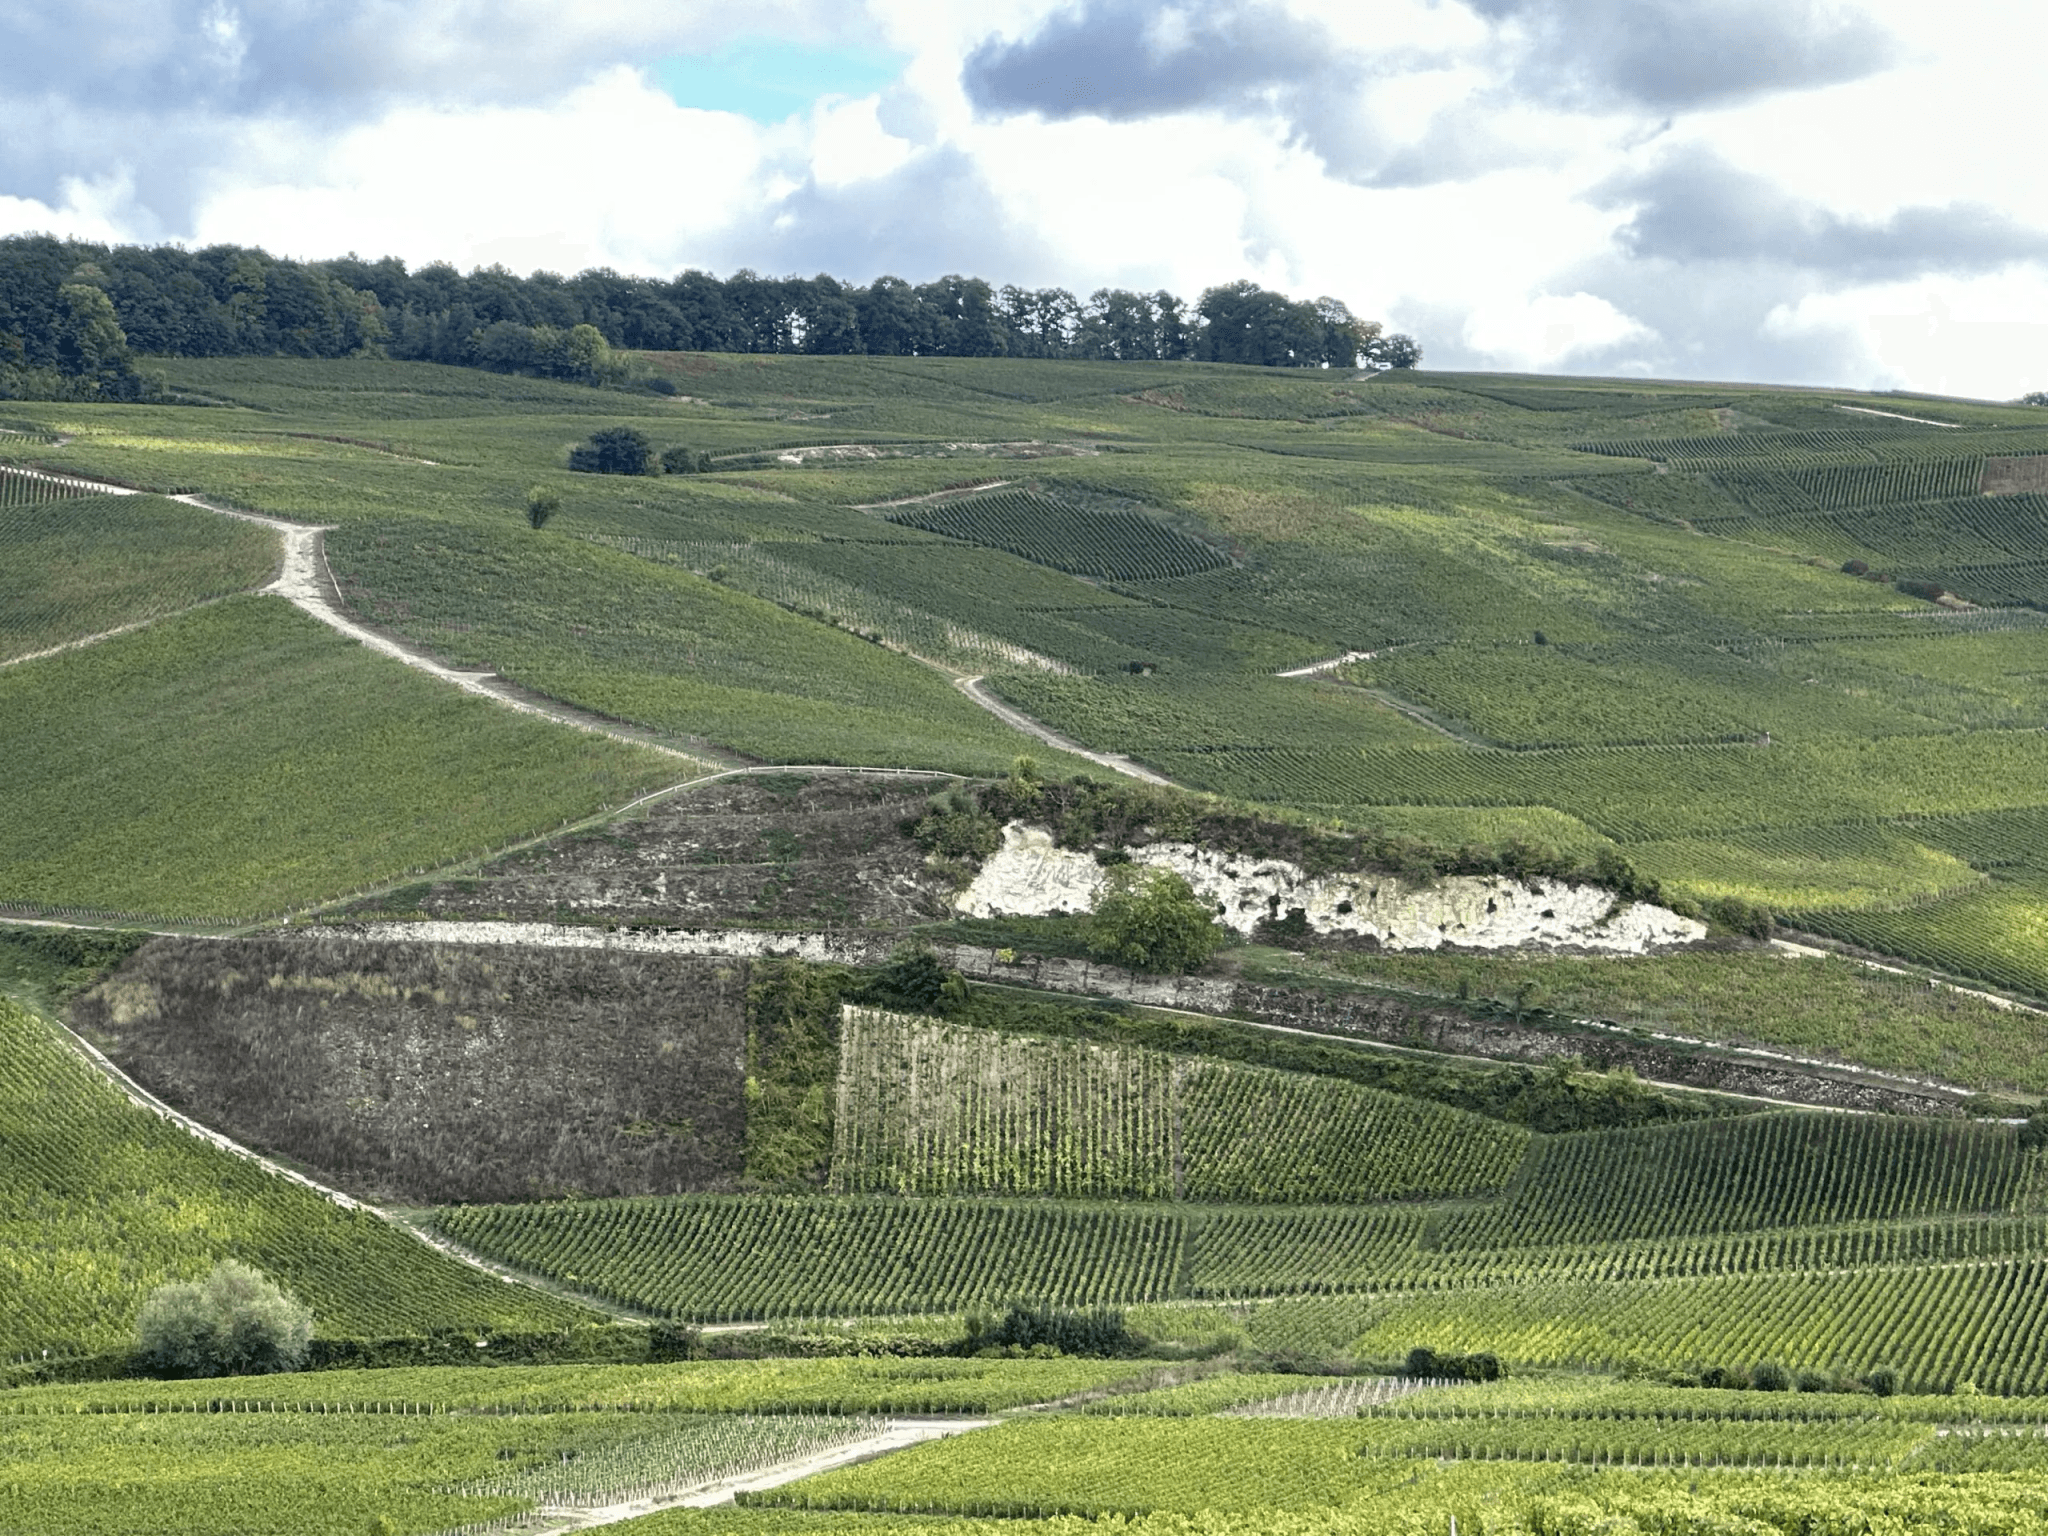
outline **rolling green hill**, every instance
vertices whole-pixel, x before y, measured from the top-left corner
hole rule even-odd
[[[2048,450],[2040,411],[1813,391],[1430,374],[1283,374],[1213,365],[695,356],[659,360],[689,391],[672,397],[594,390],[420,364],[239,359],[166,363],[173,384],[213,407],[30,405],[7,457],[334,523],[327,561],[353,610],[447,658],[663,735],[762,756],[987,771],[1033,745],[950,689],[940,669],[985,674],[988,688],[1092,748],[1128,753],[1189,787],[1457,841],[1523,834],[1592,851],[1613,843],[1680,893],[1752,899],[1819,931],[2021,990],[2048,991],[2035,934],[2048,919],[2043,801],[2039,500],[2008,467]],[[713,473],[648,479],[568,475],[566,447],[614,420],[712,456]],[[92,906],[106,895],[62,880],[0,882],[0,898]],[[536,482],[558,490],[565,510],[541,533],[523,526],[523,493]]]
[[[635,941],[699,921],[901,932],[942,905],[949,872],[908,837],[943,775],[1110,773],[981,706],[969,683],[1090,752],[1122,754],[1305,848],[1304,817],[1550,871],[1616,854],[1675,899],[1752,902],[1800,929],[2036,997],[2048,996],[2048,502],[2035,490],[2048,424],[2041,410],[1735,386],[1009,360],[671,356],[650,360],[681,393],[602,390],[380,359],[170,361],[180,405],[14,404],[0,466],[0,906],[225,929],[379,888],[378,915],[572,921]],[[2042,1406],[1970,1394],[2048,1391],[2048,1183],[2025,1108],[1928,1088],[1923,1118],[1704,1102],[1618,1075],[1450,1061],[1396,1035],[1336,1041],[1133,1007],[1058,1021],[1043,1000],[945,982],[951,1020],[906,1019],[876,976],[692,962],[718,985],[760,983],[723,1035],[651,1070],[717,1079],[718,1127],[587,1112],[641,1048],[598,1060],[593,974],[539,946],[430,993],[413,1037],[367,1029],[327,1113],[337,1137],[373,1115],[387,1151],[470,1144],[432,1115],[435,1061],[485,1062],[514,1020],[533,1053],[583,1051],[520,1144],[629,1163],[652,1136],[721,1135],[720,1193],[449,1206],[441,1233],[559,1288],[677,1322],[774,1321],[765,1349],[971,1352],[988,1335],[962,1315],[1015,1302],[1121,1309],[1171,1362],[1181,1416],[1099,1398],[765,1495],[760,1508],[653,1516],[646,1531],[1029,1531],[1059,1511],[1207,1531],[1542,1531],[2037,1530]],[[0,1527],[440,1530],[703,1463],[703,1447],[849,1444],[867,1410],[987,1411],[1153,1383],[1139,1362],[899,1361],[385,1375],[226,1394],[140,1382],[0,1395]],[[30,1011],[0,1006],[0,1357],[117,1349],[149,1287],[237,1255],[303,1295],[327,1338],[567,1329],[595,1311],[476,1271],[135,1107]],[[1632,958],[1240,947],[1225,964],[1315,1014],[1340,988],[1535,1039],[1540,1008],[1574,1051],[1666,1032],[1807,1051],[2004,1092],[2043,1092],[2037,1015],[1836,959],[1793,961],[1730,934],[1699,951]],[[281,552],[270,532],[155,496],[62,495],[10,465],[98,478],[328,527],[311,579],[353,619],[453,668],[503,679],[497,700],[374,653],[263,587]],[[1516,1382],[1384,1400],[1321,1424],[1218,1420],[1290,1367],[1380,1369],[1416,1349],[1498,1355]],[[825,827],[828,794],[790,774],[616,831],[607,809],[700,772],[676,750],[714,760],[931,770]],[[322,961],[269,977],[263,1059],[289,1071],[331,994],[382,1025],[380,969],[312,923]],[[710,468],[654,478],[570,474],[571,446],[622,423]],[[261,1092],[240,1061],[165,1015],[158,1056],[197,1051],[219,1094]],[[1613,1117],[1524,1123],[1495,1101],[1578,1086]],[[1685,1386],[1767,1363],[1804,1376],[1791,1395]],[[948,935],[1082,951],[1060,919]],[[214,982],[197,958],[191,987],[254,1006],[261,967]],[[745,1338],[660,1332],[647,1349],[742,1351]],[[1654,1375],[1656,1385],[1559,1380],[1549,1372]],[[534,486],[562,499],[543,529],[526,518]],[[1888,1373],[1943,1398],[1879,1400]],[[485,1146],[504,1107],[466,1103]]]

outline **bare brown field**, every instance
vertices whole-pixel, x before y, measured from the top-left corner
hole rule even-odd
[[[413,1204],[679,1192],[732,1187],[743,1169],[746,962],[657,955],[372,943],[336,938],[269,937],[226,941],[158,939],[105,983],[72,1004],[72,1022],[154,1095],[233,1137],[371,1198]]]
[[[1990,495],[2000,495],[2048,492],[2048,455],[2028,455],[2013,457],[1989,457],[1985,461],[1981,490]]]

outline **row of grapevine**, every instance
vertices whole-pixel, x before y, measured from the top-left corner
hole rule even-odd
[[[1139,581],[1183,576],[1228,565],[1226,557],[1209,545],[1138,511],[1085,505],[1060,495],[1026,490],[1004,490],[960,499],[916,504],[888,513],[890,521],[969,543],[1008,551],[1034,562],[1074,574],[1120,581]]]
[[[1808,929],[1858,945],[2035,996],[2048,996],[2048,894],[2022,871],[2020,880],[1997,879],[1978,889],[1898,910],[1818,911],[1799,914],[1795,921]],[[2037,869],[2043,858],[2039,845],[2020,845],[2017,851]]]
[[[1172,1194],[1172,1060],[1163,1053],[1087,1042],[1024,1039],[876,1011],[848,1008],[842,1020],[832,1180],[835,1190],[918,1194],[1039,1193],[1073,1197],[1163,1198]]]
[[[2000,810],[2038,802],[2036,786],[2048,772],[2048,740],[2037,731],[1977,732],[1770,746],[1711,745],[1514,750],[1441,747],[1295,750],[1155,751],[1147,759],[1175,780],[1250,799],[1338,808],[1354,825],[1373,825],[1374,807],[1424,805],[1498,807],[1546,805],[1571,814],[1618,841],[1640,841],[1756,828],[1806,826],[1858,819]]]
[[[11,508],[39,503],[58,502],[103,494],[96,488],[86,483],[22,467],[0,465],[0,508]]]
[[[1499,1187],[1519,1165],[1529,1143],[1526,1131],[1483,1117],[1333,1079],[1218,1062],[1178,1061],[1166,1052],[1083,1041],[1026,1038],[851,1007],[842,1020],[832,1180],[837,1191],[933,1195],[982,1193],[1257,1202],[1361,1200],[1476,1193]]]
[[[1973,1217],[1565,1243],[1545,1247],[1457,1248],[1440,1246],[1464,1209],[1392,1205],[1272,1210],[1062,1206],[1041,1202],[665,1197],[553,1205],[456,1208],[440,1215],[441,1229],[478,1252],[625,1306],[697,1321],[943,1311],[1024,1298],[1079,1305],[1258,1297],[1345,1298],[1356,1293],[1456,1292],[1538,1284],[1625,1283],[1786,1274],[1921,1270],[1942,1265],[2001,1263],[2048,1252],[2048,1219]]]
[[[1550,1246],[1459,1249],[1440,1246],[1449,1218],[1427,1209],[1395,1206],[1228,1213],[1191,1226],[1187,1240],[1189,1293],[1202,1298],[1373,1290],[1396,1291],[1475,1287],[1535,1281],[1667,1279],[1793,1271],[1826,1271],[2005,1259],[2048,1251],[2048,1222],[2036,1217],[1980,1217],[1807,1227],[1772,1227],[1736,1233],[1571,1242]]]
[[[468,1247],[541,1276],[633,1307],[696,1321],[908,1313],[998,1304],[1019,1296],[1064,1305],[1124,1304],[1172,1295],[1182,1262],[1185,1220],[1162,1209],[1064,1206],[1041,1202],[850,1200],[676,1197],[591,1201],[563,1205],[463,1207],[440,1213],[440,1229]]]
[[[577,1449],[573,1455],[537,1463],[506,1476],[481,1478],[448,1490],[466,1497],[521,1499],[547,1510],[576,1510],[616,1504],[742,1477],[775,1465],[871,1438],[887,1428],[887,1420],[867,1416],[758,1415],[649,1415],[636,1424],[633,1438]]]
[[[1767,513],[1833,512],[1888,503],[1924,502],[1969,496],[1979,492],[1984,460],[1979,456],[1904,460],[1875,465],[1840,466],[1812,469],[1716,469],[1713,482],[1746,508]]]
[[[432,1366],[293,1373],[234,1380],[235,1399],[220,1399],[221,1380],[125,1380],[17,1388],[0,1395],[0,1416],[63,1418],[85,1415],[202,1417],[225,1412],[305,1417],[398,1416],[420,1419],[543,1419],[550,1416],[587,1414],[622,1420],[602,1432],[622,1441],[644,1436],[667,1415],[872,1415],[988,1413],[1119,1385],[1144,1386],[1163,1369],[1156,1363],[1078,1358],[967,1358],[952,1356],[833,1355],[626,1365]]]
[[[1581,442],[1570,445],[1578,452],[1611,457],[1639,458],[1678,465],[1714,465],[1729,461],[1759,460],[1768,463],[1822,455],[1838,461],[1872,461],[1873,449],[1901,435],[1894,429],[1856,427],[1795,430],[1761,430],[1688,437],[1619,439]]]
[[[1598,1426],[1542,1414],[1483,1421],[1448,1422],[1374,1417],[1362,1428],[1361,1454],[1470,1460],[1555,1461],[1603,1466],[1666,1467],[1882,1468],[1899,1466],[1934,1438],[1933,1426],[1901,1423],[1877,1418],[1779,1422],[1643,1419]]]
[[[1066,663],[951,618],[870,591],[857,584],[776,555],[787,546],[764,542],[690,542],[627,536],[588,535],[589,540],[652,560],[688,567],[787,608],[904,652],[970,670],[1011,667],[1065,674],[1075,670]]]
[[[2008,1127],[1967,1122],[1864,1116],[1775,1113],[1698,1123],[1544,1138],[1536,1143],[1523,1176],[1503,1201],[1448,1214],[1438,1236],[1445,1248],[1496,1248],[1969,1213],[2002,1213],[2012,1204],[2021,1167],[2018,1139]]]
[[[1944,1391],[1965,1380],[1998,1394],[2030,1394],[2048,1389],[2048,1259],[2035,1257],[1990,1263],[1740,1276],[1668,1281],[1533,1283],[1417,1295],[1380,1310],[1354,1345],[1368,1355],[1396,1354],[1418,1345],[1444,1350],[1471,1349],[1477,1340],[1507,1360],[1530,1366],[1613,1365],[1633,1360],[1676,1369],[1774,1360],[1789,1367],[1861,1372],[1889,1364],[1911,1390]]]
[[[1511,1177],[1527,1153],[1530,1137],[1522,1128],[1475,1116],[1460,1116],[1426,1100],[1379,1093],[1346,1082],[1209,1061],[1190,1062],[1176,1083],[1181,1116],[1185,1198],[1194,1200],[1299,1202],[1387,1200],[1422,1194],[1468,1194],[1498,1188]]]
[[[1931,429],[1917,424],[1866,419],[1853,426],[1750,430],[1702,435],[1581,441],[1570,445],[1575,452],[1608,457],[1639,458],[1716,473],[1722,468],[1750,464],[1762,469],[1794,471],[1829,467],[1999,456],[2026,456],[2048,450],[2048,435],[2030,428]]]

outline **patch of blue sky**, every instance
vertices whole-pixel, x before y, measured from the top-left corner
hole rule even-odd
[[[896,79],[907,60],[882,50],[809,46],[767,39],[739,41],[707,55],[671,55],[653,64],[651,74],[663,90],[681,106],[736,113],[764,123],[778,122],[806,110],[819,98],[831,95],[858,97],[878,92]]]

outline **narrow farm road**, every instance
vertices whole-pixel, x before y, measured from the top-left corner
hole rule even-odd
[[[589,1510],[550,1512],[563,1522],[554,1529],[564,1532],[587,1529],[618,1523],[667,1508],[710,1508],[734,1503],[737,1493],[763,1491],[843,1466],[869,1460],[925,1442],[990,1427],[999,1422],[994,1419],[892,1418],[879,1434],[784,1463],[743,1477]]]
[[[955,678],[955,686],[970,699],[1006,724],[1039,740],[1049,746],[1079,756],[1122,775],[1163,787],[1174,787],[1172,781],[1119,754],[1096,752],[1054,731],[996,698],[981,687],[982,676]]]
[[[1925,418],[1872,408],[1838,404],[1837,408],[1846,412],[1893,419],[1940,428],[1961,430],[1960,424]]]
[[[464,672],[445,665],[411,645],[360,624],[341,611],[337,587],[325,560],[323,534],[333,526],[300,523],[212,503],[195,493],[167,498],[203,511],[268,528],[280,537],[282,555],[278,577],[260,591],[281,596],[320,622],[375,651],[475,695],[489,698],[506,708],[659,752],[691,766],[715,770],[742,766],[738,758],[709,749],[686,751],[667,745],[649,734],[570,705],[532,694],[492,672]],[[148,494],[129,487],[47,472],[8,467],[4,473],[63,489],[119,496]],[[67,650],[114,637],[141,626],[131,625],[69,644]]]

